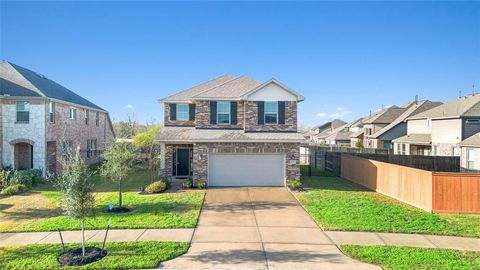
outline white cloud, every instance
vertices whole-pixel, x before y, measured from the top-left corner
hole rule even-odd
[[[327,115],[327,113],[321,112],[319,113],[318,114],[317,112],[316,117],[323,118],[321,117],[326,117]]]
[[[134,106],[130,104],[129,104],[125,106],[125,109],[131,110],[134,109]]]
[[[320,118],[327,117],[332,119],[337,118],[343,118],[353,113],[353,112],[343,107],[337,107],[334,112],[326,113],[328,112],[320,112],[316,114],[316,117]]]

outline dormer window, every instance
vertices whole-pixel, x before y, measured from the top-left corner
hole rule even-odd
[[[218,102],[217,105],[217,123],[221,125],[226,125],[230,124],[230,102]]]
[[[265,124],[277,124],[278,122],[278,102],[265,102]]]
[[[176,120],[181,121],[188,121],[189,119],[189,105],[187,104],[177,104],[176,113]]]

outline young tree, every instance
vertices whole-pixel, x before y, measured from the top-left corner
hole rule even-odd
[[[88,169],[88,168],[81,157],[79,150],[65,149],[65,152],[59,161],[62,167],[62,172],[55,180],[55,186],[63,195],[61,203],[63,209],[68,216],[80,220],[81,224],[82,242],[82,256],[85,257],[85,221],[88,216],[92,215],[95,202],[93,194],[94,188]]]
[[[100,170],[101,175],[106,178],[118,184],[119,192],[119,209],[122,209],[122,188],[123,182],[129,175],[133,170],[135,166],[136,155],[136,151],[135,147],[128,143],[113,142],[106,150],[104,153],[104,160]]]
[[[155,139],[157,134],[160,129],[160,126],[153,126],[148,130],[144,132],[138,134],[134,138],[134,144],[145,151],[146,155],[146,159],[145,159],[148,169],[150,173],[150,180],[154,180],[158,176],[158,172],[160,164],[160,151],[159,146],[155,143]]]

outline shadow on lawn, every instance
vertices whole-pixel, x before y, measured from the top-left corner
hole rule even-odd
[[[310,177],[302,177],[301,181],[304,187],[307,191],[310,190],[320,189],[323,190],[350,191],[365,192],[374,192],[374,191],[362,186],[352,182],[339,177],[317,177],[314,176]]]

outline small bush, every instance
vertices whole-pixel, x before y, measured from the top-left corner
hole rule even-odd
[[[0,186],[4,186],[5,187],[10,185],[11,171],[9,170],[0,170]]]
[[[187,179],[183,184],[183,187],[186,188],[192,188],[193,184],[191,179]]]
[[[165,183],[167,188],[167,189],[171,187],[171,181],[168,179],[164,177],[160,177],[158,181],[161,181]]]
[[[31,169],[27,170],[19,170],[15,171],[11,177],[10,182],[11,185],[22,184],[26,185],[28,187],[39,184],[43,181],[42,172],[41,170],[35,169]]]
[[[296,190],[301,188],[302,184],[301,182],[297,180],[290,179],[288,180],[287,181],[287,186],[292,190]]]
[[[159,193],[164,192],[167,188],[167,184],[162,180],[160,180],[152,183],[145,187],[145,192],[148,193],[152,194],[155,193]]]
[[[197,183],[197,187],[200,189],[205,189],[207,185],[206,181],[198,181]]]
[[[1,194],[8,195],[12,195],[20,193],[24,191],[28,190],[28,188],[26,185],[22,184],[16,184],[14,185],[13,185],[3,189],[1,192]]]

